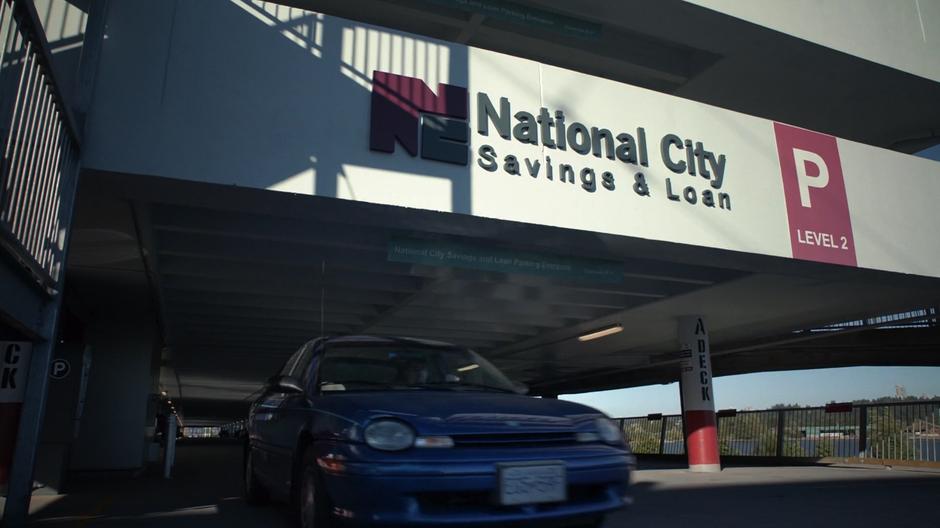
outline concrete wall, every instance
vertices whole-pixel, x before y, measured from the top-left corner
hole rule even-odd
[[[685,0],[699,5],[834,49],[935,81],[940,81],[940,8],[940,0]]]
[[[145,435],[148,402],[153,382],[152,360],[155,349],[156,332],[150,319],[137,318],[125,320],[117,316],[97,316],[86,330],[86,338],[93,351],[93,359],[79,435],[72,454],[71,469],[80,471],[125,470],[142,467],[146,450]]]

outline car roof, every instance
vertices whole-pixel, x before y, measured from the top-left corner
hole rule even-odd
[[[324,339],[322,344],[372,344],[376,345],[387,344],[408,344],[418,346],[440,348],[464,348],[450,343],[433,340],[412,337],[402,336],[362,335],[345,335],[341,336],[331,336]]]

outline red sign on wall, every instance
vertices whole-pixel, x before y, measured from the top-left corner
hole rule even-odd
[[[14,342],[0,341],[0,490],[4,490],[7,484],[11,462],[13,457],[15,444],[25,391],[26,379],[30,363],[31,343],[25,342]]]
[[[774,128],[785,194],[793,257],[799,259],[855,266],[857,262],[849,210],[847,201],[840,157],[835,137],[774,122]]]

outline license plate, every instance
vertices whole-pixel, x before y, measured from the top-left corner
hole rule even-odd
[[[566,470],[564,463],[541,462],[528,464],[498,464],[498,469],[500,504],[505,505],[514,505],[559,502],[565,501],[567,497]]]

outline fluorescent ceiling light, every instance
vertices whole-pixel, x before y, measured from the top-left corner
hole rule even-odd
[[[578,340],[582,342],[588,341],[615,334],[621,332],[623,329],[622,325],[617,324],[599,329],[583,335],[579,336]]]
[[[479,366],[478,364],[471,364],[457,369],[459,373],[460,372],[464,372],[471,371],[480,367]]]

